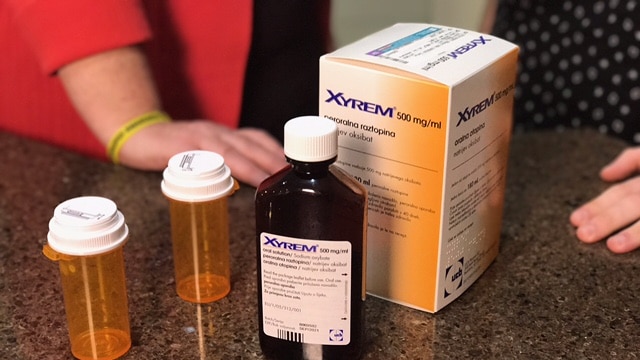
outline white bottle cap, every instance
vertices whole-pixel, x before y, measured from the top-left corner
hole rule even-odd
[[[331,120],[317,116],[302,116],[289,120],[284,127],[284,152],[287,157],[298,161],[309,162],[319,162],[331,159],[337,156],[338,150],[338,132],[336,123]]]
[[[49,246],[54,250],[63,254],[78,256],[86,256],[104,253],[114,249],[126,242],[128,235],[128,229],[123,215],[117,208],[114,202],[106,198],[91,196],[72,198],[60,204],[54,210],[54,215],[49,223],[49,231],[47,237]]]
[[[167,168],[163,171],[163,180],[161,184],[161,188],[164,194],[168,197],[176,200],[188,202],[197,202],[213,200],[228,195],[233,192],[235,181],[231,176],[230,170],[225,164],[223,157],[216,153],[207,151],[197,150],[180,153],[175,155],[169,160]]]

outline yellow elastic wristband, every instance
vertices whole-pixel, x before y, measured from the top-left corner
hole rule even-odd
[[[151,111],[133,119],[125,124],[116,132],[107,145],[107,155],[115,164],[119,163],[119,156],[121,148],[128,140],[128,139],[141,130],[153,124],[164,122],[170,122],[171,118],[165,113],[161,111]]]

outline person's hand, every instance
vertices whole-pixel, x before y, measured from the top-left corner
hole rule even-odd
[[[120,153],[120,163],[126,166],[143,170],[161,170],[165,168],[171,156],[184,151],[195,150],[208,150],[220,154],[230,168],[233,176],[238,180],[253,186],[257,186],[266,178],[287,165],[282,147],[279,142],[264,130],[255,128],[247,128],[233,129],[205,120],[196,120],[192,121],[178,121],[154,124],[133,135],[123,146]]]
[[[609,182],[621,181],[610,187],[598,196],[575,210],[570,217],[570,221],[576,228],[576,236],[585,243],[593,243],[607,238],[606,243],[608,248],[615,253],[625,253],[640,248],[640,147],[626,149],[615,159],[601,170],[600,175],[602,179]]]
[[[58,70],[58,75],[73,105],[97,139],[106,145],[126,120],[162,108],[144,53],[138,46],[128,46],[91,55],[69,63]],[[124,144],[119,153],[119,162],[125,166],[145,170],[163,170],[171,156],[184,151],[195,150],[209,150],[221,155],[237,180],[256,186],[267,177],[287,165],[282,148],[278,141],[263,130],[247,128],[236,130],[205,120],[193,120],[154,124],[138,131]]]
[[[91,55],[66,64],[58,70],[58,75],[73,105],[97,139],[106,145],[120,127],[124,125],[126,120],[162,108],[144,53],[138,46],[128,46]],[[237,180],[256,186],[263,180],[286,165],[283,149],[278,142],[265,131],[256,129],[233,130],[206,120],[194,120],[155,124],[142,129],[128,140],[120,150],[119,161],[122,165],[144,170],[161,170],[166,167],[170,157],[180,152],[192,150],[208,150],[221,154]]]

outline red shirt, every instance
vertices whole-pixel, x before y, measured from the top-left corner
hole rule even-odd
[[[55,73],[61,66],[86,56],[122,46],[143,43],[167,112],[175,118],[207,118],[232,127],[238,126],[241,108],[244,74],[251,43],[252,15],[252,0],[165,0],[102,0],[98,1],[76,0],[0,0],[0,130],[8,131],[44,141],[92,156],[105,158],[105,147],[98,142],[71,105]]]

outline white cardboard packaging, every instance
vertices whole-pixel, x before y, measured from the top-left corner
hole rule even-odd
[[[411,307],[431,312],[438,311],[462,294],[488,267],[498,254],[509,143],[511,138],[513,95],[516,76],[518,49],[515,45],[495,37],[466,30],[428,24],[396,24],[320,58],[320,115],[334,120],[340,126],[338,163],[369,190],[367,273],[367,293]]]

